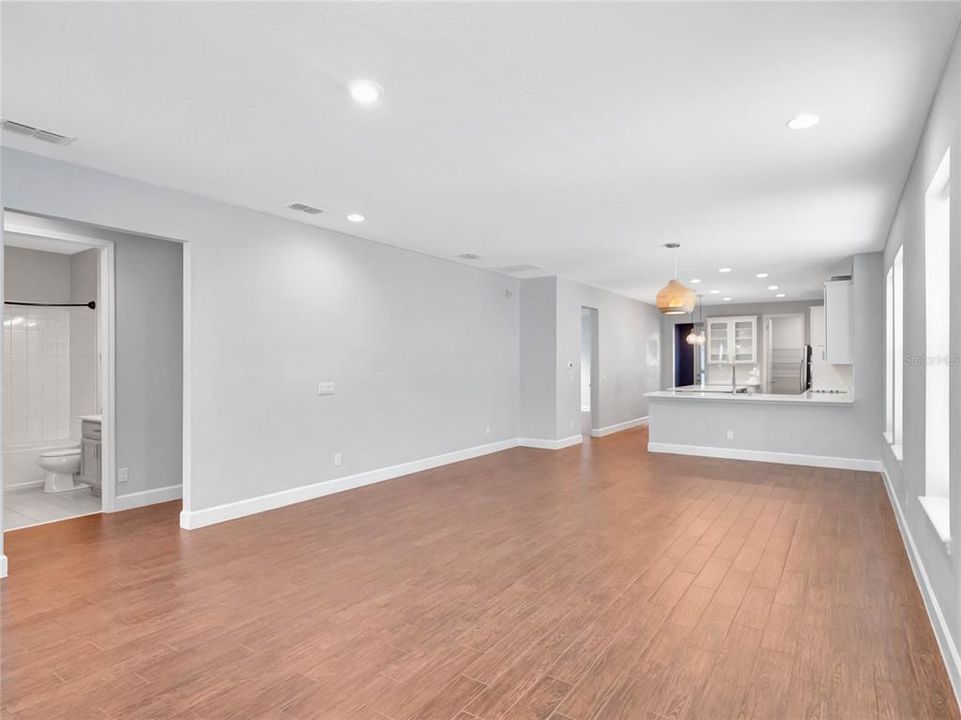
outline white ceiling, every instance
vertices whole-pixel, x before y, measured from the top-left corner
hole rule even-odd
[[[2,97],[5,117],[79,138],[67,148],[4,133],[5,145],[447,258],[474,251],[481,267],[525,264],[649,301],[669,277],[673,261],[663,242],[681,241],[681,276],[742,302],[770,298],[766,285],[776,282],[790,299],[815,296],[832,265],[850,253],[881,249],[959,18],[959,3],[799,3],[708,4],[2,3]],[[354,78],[373,78],[386,92],[376,107],[357,106],[344,88]],[[818,113],[823,121],[810,131],[789,131],[784,123],[802,110]],[[326,209],[315,218],[285,210],[295,200]],[[348,212],[363,212],[368,221],[358,226],[344,220]]]

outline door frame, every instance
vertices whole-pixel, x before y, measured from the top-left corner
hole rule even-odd
[[[3,231],[70,242],[90,248],[98,248],[99,274],[97,296],[98,332],[98,351],[103,360],[99,365],[99,377],[102,424],[101,506],[104,513],[114,512],[116,507],[116,394],[115,279],[115,245],[110,240],[38,226],[32,224],[33,216],[10,209],[2,209]],[[0,494],[3,490],[3,478],[0,472]]]

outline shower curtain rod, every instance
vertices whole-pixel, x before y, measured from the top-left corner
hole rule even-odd
[[[30,302],[4,301],[5,305],[29,306],[36,307],[86,307],[92,309],[96,309],[96,302],[92,301],[85,303],[44,303]]]

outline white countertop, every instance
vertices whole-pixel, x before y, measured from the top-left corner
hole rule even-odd
[[[820,405],[851,405],[854,401],[852,393],[815,393],[809,390],[803,393],[795,395],[756,393],[730,393],[677,391],[671,389],[646,393],[645,397],[657,399],[701,400],[746,403],[774,403]]]
[[[94,415],[84,415],[78,417],[82,421],[102,423],[102,414],[96,414]]]

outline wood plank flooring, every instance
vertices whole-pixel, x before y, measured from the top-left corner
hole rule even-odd
[[[517,449],[189,533],[178,529],[176,503],[6,533],[12,576],[2,583],[0,716],[7,720],[165,719],[364,720],[539,718],[554,720],[785,719],[959,719],[957,708],[880,479],[875,474],[646,454],[646,431],[640,428],[556,452]]]

